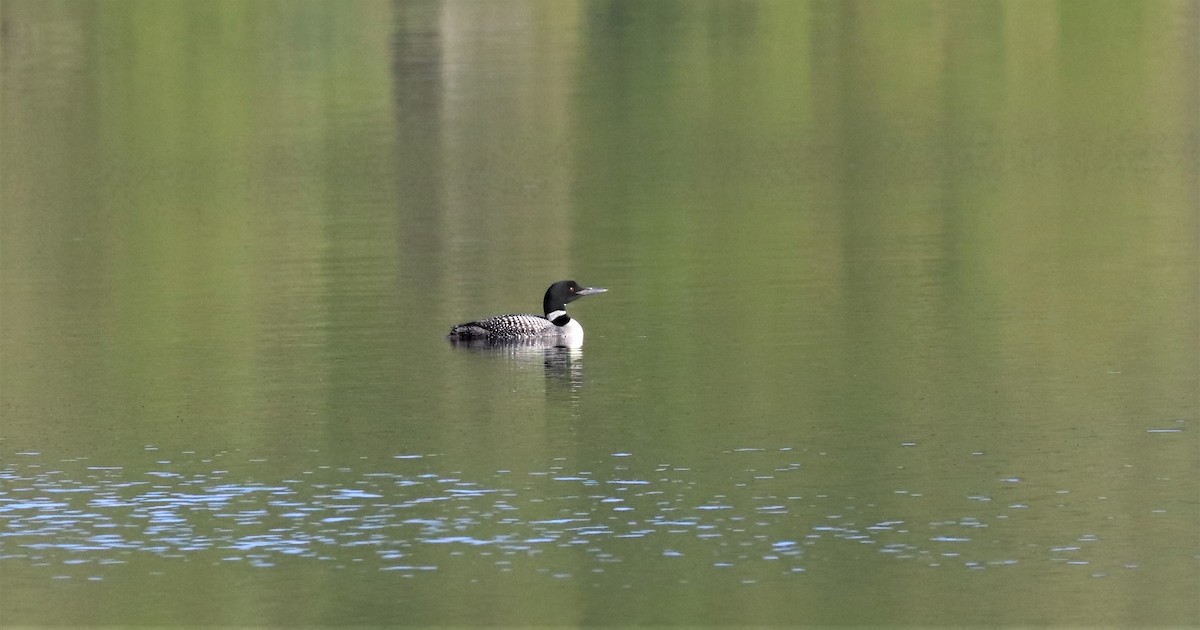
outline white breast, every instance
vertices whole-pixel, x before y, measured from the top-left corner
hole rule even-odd
[[[558,341],[564,346],[570,348],[578,348],[582,346],[584,337],[584,332],[582,326],[574,319],[570,319],[565,325],[557,328]]]

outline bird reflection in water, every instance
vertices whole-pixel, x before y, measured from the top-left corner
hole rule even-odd
[[[519,338],[517,339],[478,339],[462,340],[450,339],[451,346],[471,352],[504,358],[520,366],[534,366],[538,361],[542,363],[546,379],[567,387],[573,391],[583,386],[583,376],[582,349],[579,345],[569,346],[559,342],[553,338]]]

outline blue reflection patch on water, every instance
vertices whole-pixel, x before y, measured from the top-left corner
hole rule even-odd
[[[993,545],[1005,532],[989,534],[987,543],[978,541],[978,530],[1012,522],[1005,510],[1029,511],[1040,495],[1022,495],[1018,476],[991,476],[996,486],[939,500],[958,507],[938,519],[921,518],[923,491],[882,486],[874,497],[854,498],[804,476],[813,466],[802,450],[743,447],[724,452],[715,462],[656,463],[641,468],[632,453],[617,452],[606,466],[593,461],[576,467],[563,457],[527,471],[513,465],[475,478],[461,471],[412,473],[412,460],[441,461],[434,455],[399,454],[371,467],[319,466],[272,479],[256,477],[262,457],[206,468],[194,456],[157,460],[152,470],[136,471],[127,466],[90,465],[84,460],[41,461],[42,454],[26,450],[20,459],[0,459],[0,562],[56,567],[60,578],[66,568],[87,566],[86,580],[102,578],[104,567],[134,564],[144,556],[196,559],[270,569],[285,561],[312,561],[412,574],[452,570],[471,558],[482,560],[499,573],[528,568],[560,579],[603,570],[635,557],[686,563],[690,570],[736,570],[742,584],[760,583],[765,575],[798,575],[822,568],[814,556],[856,558],[861,552],[943,568],[939,558],[963,558],[956,565],[974,570],[1017,566],[1012,548],[1068,564],[1088,563],[1084,548],[1013,539],[1011,545]],[[1104,538],[1088,530],[1075,538],[1090,550],[1102,545]],[[724,481],[715,487],[707,476],[716,469]],[[1003,492],[1006,502],[992,501],[991,495]]]

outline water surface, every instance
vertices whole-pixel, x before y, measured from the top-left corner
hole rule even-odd
[[[995,3],[653,2],[60,3],[6,1],[0,15],[0,619],[9,624],[655,624],[1186,625],[1200,623],[1200,456],[1195,431],[1200,412],[1200,201],[1197,3]],[[536,311],[547,284],[567,277],[611,291],[570,305],[588,333],[582,350],[453,348],[443,337],[451,324],[497,313]]]

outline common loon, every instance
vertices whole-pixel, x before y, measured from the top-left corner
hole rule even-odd
[[[565,305],[581,297],[606,292],[606,288],[584,288],[572,280],[555,282],[546,291],[543,301],[544,317],[532,314],[506,314],[456,325],[451,328],[448,338],[455,341],[497,341],[544,340],[556,342],[576,348],[582,344],[584,333],[581,325],[567,314]]]

